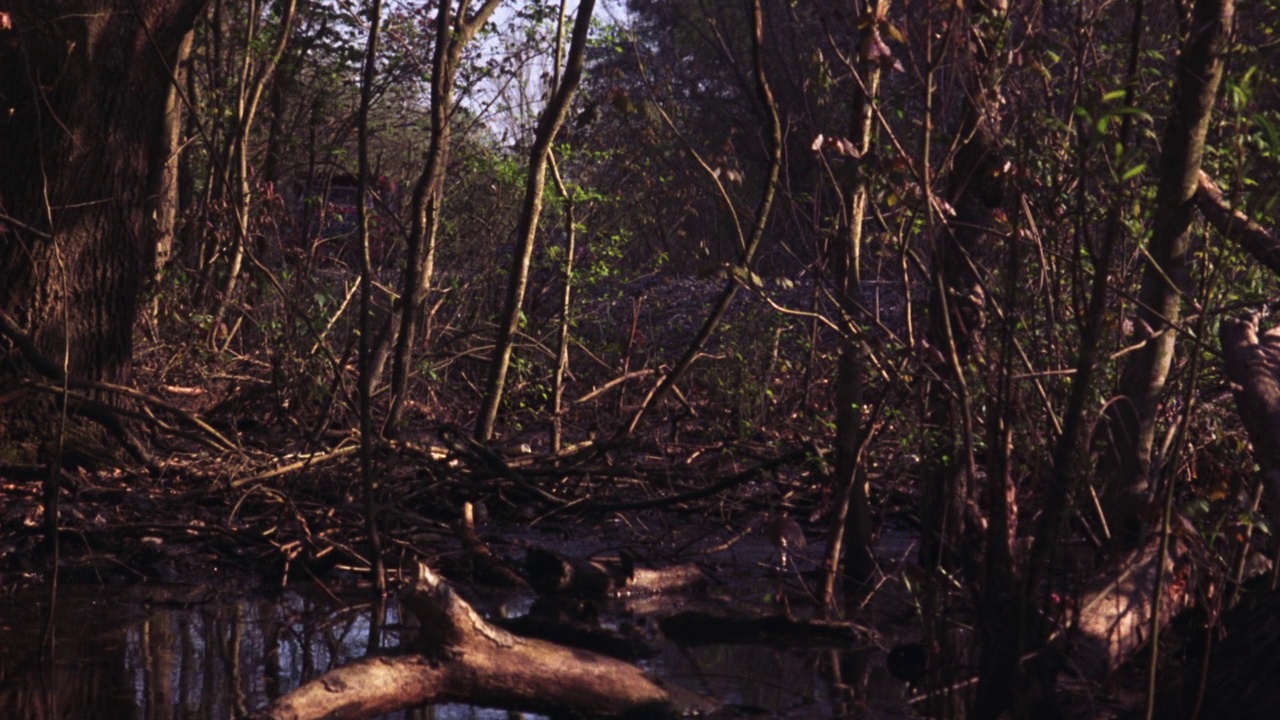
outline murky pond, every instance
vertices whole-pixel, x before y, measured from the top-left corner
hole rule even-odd
[[[53,603],[47,590],[0,598],[0,718],[43,720],[221,720],[244,717],[304,681],[368,653],[374,608],[359,597],[338,597],[301,585],[274,597],[217,585],[143,585],[130,587],[63,587]],[[638,662],[652,674],[728,704],[731,717],[897,717],[903,713],[903,685],[886,674],[878,648],[799,649],[741,645],[716,645],[682,648],[662,637],[653,620],[655,606],[667,614],[686,607],[706,607],[711,598],[679,596],[610,602],[601,609],[601,622],[639,626],[656,653]],[[411,709],[390,718],[489,718],[534,717],[461,704]],[[525,612],[533,598],[509,594],[469,599],[492,618]],[[393,599],[383,610],[380,647],[394,650],[414,632],[400,624],[399,608]],[[758,601],[769,587],[736,588],[742,602]]]

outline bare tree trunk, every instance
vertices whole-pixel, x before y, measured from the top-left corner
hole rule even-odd
[[[841,342],[835,390],[836,417],[834,485],[838,499],[825,561],[825,574],[822,592],[824,606],[829,608],[833,605],[837,571],[842,566],[848,598],[870,578],[875,568],[872,541],[873,528],[866,484],[858,459],[863,430],[863,371],[865,360],[854,327],[845,327]],[[860,265],[863,230],[870,185],[862,162],[868,155],[873,139],[873,107],[878,98],[882,58],[878,49],[883,46],[880,23],[887,18],[890,0],[874,0],[867,12],[874,20],[863,32],[859,67],[861,74],[851,115],[851,139],[858,157],[845,160],[848,175],[844,213],[839,242],[832,244],[830,262],[843,307],[842,318],[858,318],[862,299],[861,269]]]
[[[595,0],[583,0],[579,5],[571,37],[569,53],[563,77],[540,118],[530,156],[524,201],[517,229],[519,244],[513,259],[504,306],[498,322],[498,333],[493,351],[485,394],[475,433],[477,439],[485,443],[491,438],[502,398],[524,298],[544,192],[546,171],[552,143],[564,121],[582,75],[587,41]]]
[[[170,82],[165,100],[165,123],[163,131],[157,138],[157,144],[148,173],[148,201],[146,212],[155,236],[150,285],[151,296],[147,314],[152,331],[156,329],[159,306],[158,287],[172,254],[178,216],[179,186],[178,182],[183,122],[182,90],[186,82],[188,59],[191,49],[194,32],[188,31],[179,46],[174,64],[166,68]]]
[[[554,454],[560,451],[563,439],[563,398],[565,377],[569,367],[569,346],[571,323],[573,267],[576,242],[576,211],[574,198],[565,184],[553,151],[548,158],[555,185],[564,203],[565,258],[562,273],[562,289],[559,311],[556,356],[551,402],[551,418],[550,449]],[[557,25],[553,86],[559,84],[559,75],[562,59],[565,21],[568,3],[562,0]]]
[[[407,395],[416,334],[433,276],[438,227],[452,136],[453,92],[464,49],[497,8],[501,0],[487,0],[471,17],[467,17],[468,0],[460,0],[455,13],[452,0],[439,0],[436,22],[437,33],[433,53],[431,87],[431,134],[424,168],[414,187],[411,205],[411,225],[407,240],[399,316],[392,363],[391,402],[383,432],[394,433]],[[392,334],[389,327],[382,335],[381,346],[375,354],[373,383],[376,385]],[[394,326],[398,321],[395,313],[387,321]]]
[[[574,200],[562,178],[553,154],[549,159],[553,177],[565,204],[565,257],[561,275],[563,285],[560,299],[555,367],[551,401],[551,429],[550,448],[553,453],[560,452],[563,442],[563,400],[566,376],[570,366],[569,350],[570,346],[574,257],[576,250],[576,216]]]
[[[382,554],[382,548],[376,511],[376,496],[378,485],[373,466],[372,381],[372,290],[373,276],[369,232],[369,178],[368,117],[373,93],[383,0],[373,0],[369,20],[370,26],[362,74],[360,102],[357,120],[358,148],[358,172],[356,205],[360,252],[359,365],[358,393],[359,397],[360,459],[366,529],[370,550],[375,598],[380,599],[386,594],[386,583]],[[376,635],[371,635],[370,646],[376,648],[378,644]]]
[[[1110,445],[1102,459],[1102,475],[1108,482],[1105,503],[1109,524],[1120,543],[1130,546],[1138,541],[1141,510],[1148,504],[1154,470],[1152,455],[1158,407],[1175,351],[1176,330],[1180,319],[1180,292],[1186,274],[1191,222],[1205,141],[1222,69],[1234,12],[1234,0],[1197,0],[1177,67],[1177,78],[1168,122],[1163,137],[1153,230],[1137,306],[1131,345],[1141,345],[1125,366],[1119,385],[1120,400],[1109,405],[1106,421]]]

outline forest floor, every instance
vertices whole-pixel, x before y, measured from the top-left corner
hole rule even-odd
[[[810,312],[824,301],[809,288],[781,287],[743,293],[675,398],[659,406],[631,437],[612,439],[660,371],[678,354],[723,282],[651,278],[628,285],[578,322],[582,339],[568,389],[562,451],[552,453],[544,410],[530,399],[545,391],[545,382],[516,375],[507,399],[512,410],[496,441],[485,448],[466,442],[483,364],[444,322],[437,330],[436,376],[392,441],[379,443],[374,463],[379,484],[379,511],[392,567],[412,556],[435,558],[449,553],[451,529],[466,501],[486,509],[493,527],[535,526],[591,535],[612,523],[641,528],[651,514],[694,517],[727,528],[742,528],[782,505],[818,538],[830,498],[824,456],[828,378],[822,374],[831,334],[804,315],[782,317],[767,302]],[[79,455],[61,469],[61,569],[64,579],[97,582],[169,581],[230,571],[277,584],[302,572],[320,577],[329,566],[368,567],[352,407],[314,400],[318,384],[295,359],[263,347],[194,353],[189,344],[142,341],[134,387],[146,396],[140,431],[151,455],[149,464]],[[37,466],[6,466],[0,473],[8,501],[0,512],[0,569],[6,587],[39,577],[47,561],[41,551],[43,469]],[[678,496],[739,476],[724,492],[688,501]],[[624,374],[633,378],[575,403]],[[344,377],[333,383],[344,398],[352,393]],[[526,350],[537,354],[542,339],[527,337]],[[885,498],[898,490],[897,483],[885,483]],[[534,485],[547,496],[528,495]]]
[[[383,558],[393,588],[422,561],[469,589],[485,586],[458,528],[466,506],[474,508],[476,529],[502,562],[522,573],[528,550],[542,547],[571,557],[616,559],[623,551],[648,568],[695,562],[721,589],[720,594],[754,613],[784,612],[802,617],[819,616],[816,591],[833,497],[829,468],[831,371],[835,337],[815,317],[830,314],[829,301],[812,287],[770,282],[743,292],[675,396],[658,407],[630,435],[617,434],[655,379],[681,351],[724,282],[650,277],[601,298],[577,324],[576,357],[563,421],[564,447],[552,451],[545,402],[547,387],[536,362],[514,374],[505,422],[496,441],[483,446],[467,439],[485,370],[480,341],[454,321],[463,310],[443,305],[435,320],[428,381],[393,439],[379,442],[372,460]],[[370,585],[371,551],[367,538],[350,372],[321,378],[319,352],[304,360],[264,342],[228,343],[218,352],[194,351],[193,344],[142,341],[135,386],[145,397],[139,423],[151,456],[148,463],[79,461],[61,469],[58,581],[65,586],[194,585],[197,599],[234,594],[276,597],[300,586],[318,588],[333,598],[363,594]],[[917,528],[914,470],[920,459],[896,446],[870,451],[866,462],[877,523],[880,570],[871,600],[849,610],[872,633],[865,646],[879,691],[904,713],[905,684],[886,691],[886,650],[918,639],[918,569],[913,562]],[[44,467],[0,467],[0,590],[15,596],[47,579],[50,559],[42,540]],[[879,337],[905,332],[901,286],[870,282],[866,299]],[[798,573],[775,584],[778,558],[768,530],[783,510],[811,541],[793,554]],[[520,352],[545,356],[554,327],[524,335]],[[962,628],[967,597],[952,599]],[[956,674],[970,661],[955,658]]]

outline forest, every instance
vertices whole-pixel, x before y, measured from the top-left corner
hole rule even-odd
[[[0,0],[0,717],[25,719],[630,717],[1271,718],[1280,701],[1280,318],[1280,0],[696,0]]]

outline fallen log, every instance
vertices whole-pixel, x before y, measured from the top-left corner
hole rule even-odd
[[[1161,556],[1159,535],[1154,535],[1148,542],[1129,552],[1088,586],[1082,596],[1074,626],[1068,636],[1069,656],[1081,676],[1102,682],[1149,642]],[[1164,560],[1166,573],[1160,587],[1159,622],[1162,627],[1190,606],[1192,595],[1188,587],[1194,578],[1192,556],[1185,544],[1175,534],[1170,540],[1168,552]]]
[[[603,562],[591,559],[569,558],[544,548],[530,547],[526,555],[526,572],[529,583],[539,594],[547,596],[617,597],[694,590],[705,586],[707,578],[696,565],[686,564],[658,569],[640,568],[629,552],[620,552],[618,562]]]
[[[403,607],[421,623],[421,635],[410,654],[394,657],[369,657],[339,668],[308,682],[272,703],[259,717],[263,720],[334,720],[370,717],[424,704],[454,702],[559,715],[602,717],[671,717],[683,712],[707,712],[715,709],[715,702],[673,688],[671,693],[633,665],[601,655],[514,635],[488,623],[429,568],[419,563],[418,578],[402,597]]]

